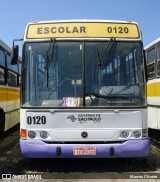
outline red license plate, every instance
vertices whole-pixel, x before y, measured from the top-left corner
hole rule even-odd
[[[92,147],[82,148],[77,148],[79,147],[73,149],[73,154],[76,155],[96,155],[96,147]]]

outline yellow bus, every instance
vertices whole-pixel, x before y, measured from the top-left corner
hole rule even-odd
[[[148,118],[149,128],[154,129],[160,129],[160,38],[157,39],[145,47],[146,58],[147,62],[147,74],[148,78],[147,89],[147,93],[148,111]]]
[[[19,57],[18,64],[14,65],[11,65],[11,51],[10,47],[5,44],[1,39],[0,41],[0,132],[3,132],[9,129],[15,125],[19,123],[19,117],[20,97],[20,87],[19,89],[20,81],[21,64],[21,60]]]

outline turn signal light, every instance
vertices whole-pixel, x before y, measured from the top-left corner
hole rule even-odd
[[[26,129],[21,129],[20,135],[22,138],[26,138],[27,136],[27,134]]]

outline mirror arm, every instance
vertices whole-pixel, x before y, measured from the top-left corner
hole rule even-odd
[[[17,41],[23,41],[23,39],[14,39],[13,42],[13,48],[14,46],[14,42]]]
[[[18,53],[19,46],[17,45],[15,45],[15,41],[21,41],[24,39],[14,39],[13,41],[13,45],[11,53],[11,63],[12,65],[17,64],[18,60],[18,56],[19,58]]]

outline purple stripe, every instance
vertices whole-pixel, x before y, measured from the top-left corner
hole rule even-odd
[[[22,156],[26,158],[109,158],[113,158],[120,157],[118,158],[135,157],[144,157],[148,155],[149,153],[150,144],[150,140],[149,139],[141,140],[129,140],[122,143],[108,144],[48,144],[42,141],[38,140],[26,140],[20,139],[20,147]],[[96,155],[75,156],[73,154],[73,148],[74,148],[77,147],[79,148],[82,147],[96,147]],[[57,157],[56,149],[57,147],[61,148],[61,155]],[[110,148],[114,148],[114,155],[111,155]]]

